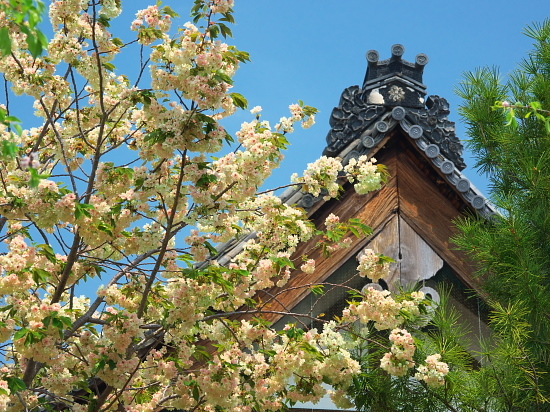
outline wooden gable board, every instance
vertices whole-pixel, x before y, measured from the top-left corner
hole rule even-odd
[[[319,227],[330,213],[334,213],[343,221],[356,217],[373,229],[372,237],[359,239],[352,237],[352,247],[339,250],[327,257],[322,256],[319,248],[308,253],[320,239],[315,238],[299,246],[294,256],[300,256],[305,253],[316,262],[316,271],[312,274],[306,274],[297,269],[292,272],[290,279],[284,288],[273,288],[260,294],[266,313],[265,318],[274,323],[282,316],[280,312],[289,311],[310,293],[310,286],[323,282],[343,264],[370,244],[375,251],[384,253],[384,249],[407,251],[396,256],[386,253],[400,263],[401,269],[397,277],[406,283],[431,277],[444,260],[463,283],[474,289],[479,285],[472,276],[473,269],[464,253],[455,249],[449,240],[455,233],[452,221],[471,209],[420,153],[401,129],[396,129],[388,137],[375,155],[388,168],[389,180],[380,190],[366,195],[358,195],[349,184],[344,185],[345,190],[340,199],[335,199],[317,204],[311,215],[312,219]],[[394,225],[398,227],[401,220],[403,228],[395,230],[390,228]],[[419,274],[422,268],[432,273]],[[414,256],[419,253],[423,256]]]

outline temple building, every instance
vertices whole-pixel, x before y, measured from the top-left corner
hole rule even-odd
[[[374,158],[388,168],[389,180],[380,190],[359,196],[347,182],[340,198],[326,201],[294,188],[289,189],[281,196],[285,202],[303,207],[313,222],[320,225],[331,212],[340,217],[341,222],[355,217],[373,229],[372,235],[365,238],[352,237],[352,246],[335,252],[325,259],[318,248],[308,255],[316,261],[316,271],[310,275],[295,269],[283,290],[271,289],[269,295],[279,294],[268,306],[271,311],[306,313],[316,316],[323,313],[325,319],[340,315],[348,295],[342,288],[325,288],[326,294],[319,296],[300,286],[322,283],[343,284],[360,290],[371,282],[357,275],[357,257],[367,247],[394,259],[388,276],[372,286],[393,291],[415,284],[437,303],[441,284],[452,285],[450,299],[473,331],[474,338],[487,333],[483,303],[474,293],[480,287],[473,275],[474,269],[464,254],[449,242],[455,231],[452,220],[466,214],[476,214],[487,218],[496,213],[486,199],[461,172],[466,167],[462,155],[463,146],[455,133],[455,124],[449,120],[449,104],[442,96],[428,95],[422,77],[428,58],[425,54],[417,54],[413,63],[403,59],[404,46],[397,44],[391,47],[391,57],[381,61],[377,51],[372,50],[366,53],[368,64],[363,85],[345,88],[332,114],[323,155],[343,158],[344,163],[363,154]],[[220,264],[227,262],[241,250],[244,240],[222,244]],[[295,410],[327,410],[336,408],[323,400],[320,404],[295,406]],[[270,321],[282,324],[292,319],[275,314],[265,314]],[[297,255],[312,248],[314,240],[298,247]],[[307,326],[317,326],[313,320],[306,321]]]

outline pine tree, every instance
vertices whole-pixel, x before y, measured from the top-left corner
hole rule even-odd
[[[366,349],[356,354],[362,365],[362,374],[356,378],[350,391],[359,411],[479,411],[550,411],[550,244],[550,20],[527,28],[524,33],[534,40],[534,48],[511,75],[503,80],[496,68],[483,68],[466,75],[456,91],[465,101],[459,110],[467,126],[468,143],[477,160],[476,166],[487,175],[491,189],[490,198],[499,213],[489,220],[471,215],[457,222],[460,233],[453,242],[467,252],[477,265],[477,274],[484,282],[483,298],[488,305],[491,336],[480,344],[481,352],[471,353],[459,313],[444,302],[446,291],[442,293],[442,303],[428,326],[419,331],[417,346],[418,358],[429,352],[443,353],[450,369],[443,387],[431,387],[408,377],[391,377],[378,373],[374,355]]]
[[[455,240],[478,264],[478,274],[483,277],[487,300],[492,309],[489,323],[495,333],[486,357],[485,372],[490,383],[488,387],[499,400],[499,410],[546,410],[550,391],[550,251],[550,99],[550,19],[527,28],[524,33],[532,39],[534,48],[505,81],[501,81],[498,70],[487,68],[466,75],[456,92],[465,100],[459,111],[466,121],[470,147],[477,159],[477,167],[486,174],[490,182],[491,200],[501,213],[489,221],[472,218],[462,220],[457,224],[463,233]]]

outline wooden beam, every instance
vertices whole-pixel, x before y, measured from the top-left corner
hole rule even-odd
[[[456,230],[452,222],[464,213],[467,208],[464,201],[460,202],[458,195],[451,196],[447,193],[449,185],[442,182],[434,172],[419,166],[418,154],[413,157],[413,153],[404,146],[401,146],[397,153],[396,171],[399,205],[399,214],[450,267],[460,280],[469,286],[478,289],[479,281],[473,278],[474,268],[467,256],[461,251],[457,250],[455,245],[450,242],[450,238],[457,234]]]
[[[321,283],[325,280],[345,262],[365,247],[368,242],[394,217],[398,210],[397,183],[396,177],[392,176],[381,190],[364,195],[358,195],[351,187],[347,187],[340,199],[334,199],[323,204],[311,217],[317,226],[322,226],[327,216],[332,213],[340,217],[341,222],[353,218],[358,218],[373,229],[373,235],[365,238],[358,238],[350,236],[352,242],[349,248],[337,250],[325,259],[320,249],[314,247],[321,238],[317,237],[299,246],[294,256],[296,258],[304,254],[316,261],[316,271],[312,274],[307,274],[297,269],[292,272],[289,280],[283,288],[274,288],[258,293],[264,303],[263,310],[274,311],[290,310],[310,293],[309,285]],[[264,319],[275,322],[282,316],[275,314],[264,314]],[[385,164],[389,168],[394,169],[395,158],[388,158]]]
[[[469,206],[440,175],[438,170],[430,163],[400,130],[394,130],[389,138],[376,154],[379,163],[386,165],[390,176],[389,181],[381,190],[367,195],[358,195],[348,183],[341,198],[322,202],[312,211],[310,218],[320,227],[331,212],[344,221],[354,217],[373,228],[373,235],[362,239],[352,238],[351,247],[333,252],[329,258],[323,257],[320,249],[315,247],[320,238],[315,238],[299,246],[294,256],[294,260],[305,254],[316,261],[316,271],[312,274],[306,274],[297,269],[293,271],[287,284],[282,288],[275,287],[259,293],[262,300],[262,309],[269,311],[289,311],[310,293],[310,285],[322,283],[344,263],[368,245],[371,240],[398,220],[391,220],[397,217],[407,225],[408,235],[400,232],[399,237],[419,237],[415,240],[408,239],[419,247],[410,253],[423,253],[422,250],[428,250],[434,268],[439,261],[437,256],[447,263],[458,278],[469,287],[479,289],[479,282],[472,277],[473,267],[464,253],[455,249],[449,239],[456,234],[452,221],[463,214]],[[275,314],[264,314],[263,318],[274,323],[282,316]],[[381,247],[382,236],[375,245]],[[300,266],[300,261],[295,260],[296,266]],[[386,233],[390,233],[391,229],[386,229]]]

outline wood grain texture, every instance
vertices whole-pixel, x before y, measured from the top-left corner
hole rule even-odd
[[[422,238],[414,229],[404,221],[402,217],[398,214],[392,218],[380,233],[370,241],[367,247],[392,258],[395,262],[390,264],[390,273],[384,280],[391,291],[397,292],[401,286],[413,285],[432,277],[443,267],[443,261],[439,256]]]
[[[389,278],[389,283],[396,283],[397,279],[407,282],[433,276],[445,260],[457,277],[470,288],[479,289],[479,282],[472,277],[473,267],[464,253],[455,249],[449,240],[456,233],[452,221],[470,208],[452,186],[443,179],[441,174],[401,130],[393,130],[373,155],[387,167],[390,177],[385,186],[379,191],[365,195],[357,195],[350,184],[346,184],[341,198],[319,202],[310,213],[310,218],[319,227],[323,227],[323,222],[331,212],[344,221],[354,217],[373,228],[373,235],[360,239],[352,237],[352,247],[336,251],[328,258],[323,257],[320,250],[314,247],[321,238],[315,238],[299,246],[294,255],[295,259],[304,254],[316,261],[316,271],[312,274],[306,274],[297,269],[292,272],[290,279],[284,288],[272,288],[260,293],[262,309],[268,311],[289,311],[310,293],[310,286],[323,282],[345,262],[367,246],[372,241],[371,247],[397,260],[401,259],[399,269],[395,268]],[[266,313],[263,318],[272,322],[278,321],[280,315]],[[295,260],[297,268],[302,263]],[[391,255],[397,253],[397,258]]]
[[[432,278],[442,267],[444,262],[441,258],[403,218],[399,215],[399,225],[400,257],[399,264],[400,262],[401,285],[414,284]]]
[[[400,253],[399,218],[397,213],[366,246],[376,252],[392,258],[395,262],[390,264],[390,272],[388,276],[383,278],[391,290],[400,283],[401,276]]]
[[[373,235],[365,238],[357,238],[351,235],[352,244],[349,248],[337,250],[327,258],[323,257],[320,249],[315,247],[320,238],[316,237],[298,247],[294,257],[298,257],[305,254],[316,261],[316,271],[312,274],[306,274],[298,269],[293,271],[287,284],[282,288],[271,288],[259,294],[263,304],[263,310],[270,311],[290,310],[310,293],[310,286],[324,281],[345,262],[359,252],[385,225],[396,214],[398,207],[396,177],[391,177],[381,190],[365,195],[358,195],[349,184],[340,199],[334,199],[324,203],[311,217],[318,227],[322,227],[327,216],[331,213],[339,216],[341,221],[345,221],[351,218],[357,218],[373,229]],[[280,315],[266,313],[263,318],[272,322],[279,319]],[[392,167],[393,159],[389,158],[385,166]]]
[[[474,269],[466,255],[460,251],[450,242],[450,238],[456,234],[456,230],[452,222],[464,213],[468,208],[465,202],[454,192],[449,192],[450,185],[440,179],[438,174],[433,170],[425,166],[415,153],[405,146],[401,145],[397,149],[397,163],[396,177],[398,181],[399,214],[408,225],[447,263],[460,280],[470,287],[478,289],[478,281],[472,277]]]

